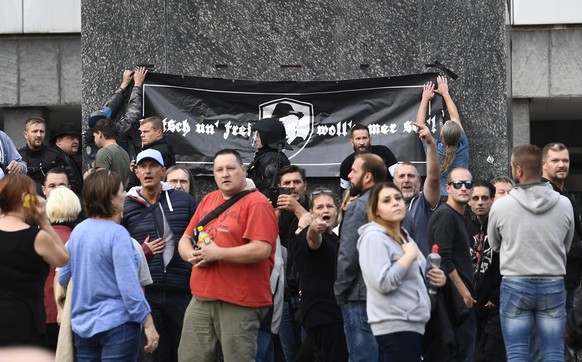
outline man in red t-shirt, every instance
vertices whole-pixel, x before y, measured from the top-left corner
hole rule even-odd
[[[213,167],[214,177],[219,189],[204,196],[179,243],[179,250],[181,257],[193,264],[190,284],[193,296],[192,300],[186,311],[178,354],[181,361],[216,361],[216,345],[221,345],[225,361],[255,360],[259,325],[272,303],[272,297],[269,279],[274,263],[274,255],[278,229],[274,210],[266,197],[259,192],[252,192],[242,198],[216,218],[207,223],[204,227],[212,242],[195,250],[190,240],[199,222],[217,207],[246,188],[246,171],[239,152],[229,149],[223,149],[214,156]]]

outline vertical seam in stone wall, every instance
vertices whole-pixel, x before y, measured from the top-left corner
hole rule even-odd
[[[17,98],[16,101],[16,105],[20,106],[20,102],[21,96],[20,97],[21,89],[20,85],[21,81],[21,63],[20,59],[21,59],[20,51],[21,47],[20,46],[21,42],[20,41],[16,41],[16,63],[17,61],[16,68],[17,75],[16,80],[16,94]]]
[[[417,3],[418,9],[417,16],[418,14],[417,23],[417,34],[419,34],[420,39],[423,39],[422,38],[421,29],[422,31],[422,12],[423,0],[418,0]],[[422,55],[423,41],[419,40],[418,44],[419,46],[418,52],[419,58],[421,62],[425,59],[422,59],[423,53]],[[423,68],[420,69],[421,73]]]
[[[62,41],[61,41],[57,39],[58,45],[57,47],[58,51],[56,59],[56,66],[58,93],[58,104],[61,105],[63,104],[63,97],[61,85],[62,79],[61,80],[62,70],[62,59],[63,45]]]
[[[25,13],[24,4],[24,0],[22,1],[21,16],[21,34],[24,34],[24,29],[25,25],[24,20],[25,22],[24,11]]]
[[[508,56],[506,61],[507,71],[506,81],[507,81],[506,89],[507,95],[506,105],[507,109],[506,113],[507,115],[507,125],[506,123],[507,131],[507,149],[508,155],[511,155],[514,143],[514,126],[513,103],[513,34],[511,24],[507,24],[505,29],[507,38]],[[506,166],[505,168],[507,172],[511,173],[510,167]]]
[[[164,50],[165,55],[164,62],[164,72],[168,74],[168,28],[169,24],[168,13],[168,0],[164,0],[164,5],[165,25]]]
[[[545,30],[547,31],[545,31],[548,37],[548,48],[547,52],[548,66],[548,91],[547,96],[549,99],[552,95],[552,54],[553,40],[552,31]]]

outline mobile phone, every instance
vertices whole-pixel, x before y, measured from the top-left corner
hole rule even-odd
[[[40,204],[36,195],[28,194],[26,194],[25,197],[23,204],[24,207],[28,209],[36,208],[39,207]]]
[[[279,195],[290,195],[291,191],[290,188],[276,187],[270,187],[268,190],[269,195],[269,199],[273,207],[276,208],[278,207],[277,202]]]

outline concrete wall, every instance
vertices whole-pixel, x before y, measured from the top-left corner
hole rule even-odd
[[[402,75],[426,71],[424,64],[437,59],[461,76],[450,88],[457,102],[471,142],[471,168],[476,177],[487,178],[507,170],[508,149],[511,145],[508,139],[507,49],[506,44],[505,3],[495,0],[457,1],[371,1],[351,0],[317,1],[221,0],[215,1],[153,0],[127,1],[121,6],[114,0],[82,0],[82,63],[83,67],[82,106],[83,120],[96,109],[119,84],[122,70],[138,63],[153,63],[158,72],[210,77],[263,80],[328,80]],[[298,69],[281,68],[281,64],[302,64]],[[228,69],[216,69],[215,64],[228,64]],[[360,64],[370,64],[369,68],[361,69]]]
[[[78,108],[81,103],[81,44],[78,35],[65,35],[56,37],[37,36],[0,39],[0,106],[3,110],[4,130],[13,140],[18,148],[25,144],[22,134],[24,121],[30,117],[44,117],[47,121],[49,130],[54,129],[54,123],[65,121],[73,121],[51,116],[55,107],[68,110]],[[67,118],[75,115],[68,112]],[[79,113],[74,119],[79,122]]]
[[[582,65],[580,61],[582,57],[582,29],[545,29],[539,30],[521,29],[514,29],[511,34],[512,40],[512,68],[513,78],[512,82],[513,98],[537,98],[560,97],[582,97]]]

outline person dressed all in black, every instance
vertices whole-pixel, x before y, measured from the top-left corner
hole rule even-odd
[[[53,144],[52,149],[58,153],[64,164],[63,168],[66,170],[70,186],[70,187],[80,198],[83,186],[83,176],[82,169],[76,159],[77,154],[80,146],[81,133],[73,123],[65,123],[58,126],[54,135],[50,140]]]
[[[338,237],[332,230],[337,218],[337,209],[334,202],[335,196],[329,190],[317,189],[312,192],[310,209],[312,221],[310,225],[301,231],[297,239],[297,244],[293,251],[301,288],[301,306],[302,324],[309,336],[313,341],[322,361],[348,361],[348,351],[344,332],[342,312],[336,301],[333,288],[336,277],[336,268]],[[305,343],[301,349],[310,348],[309,344]],[[303,350],[300,355],[305,355]]]
[[[50,169],[57,167],[64,167],[64,163],[58,152],[53,149],[48,147],[43,144],[46,133],[46,123],[44,119],[35,117],[26,120],[24,126],[24,130],[23,134],[26,141],[26,145],[18,150],[23,160],[27,166],[27,175],[31,177],[35,182],[37,186],[37,193],[43,196],[42,187],[46,175]]]
[[[258,148],[254,158],[249,167],[247,175],[253,180],[258,190],[264,193],[268,192],[269,187],[275,187],[277,184],[278,173],[281,168],[290,164],[289,158],[283,153],[283,149],[292,150],[291,146],[286,142],[286,133],[284,125],[276,118],[264,118],[255,123],[250,130],[255,132],[251,139]]]

